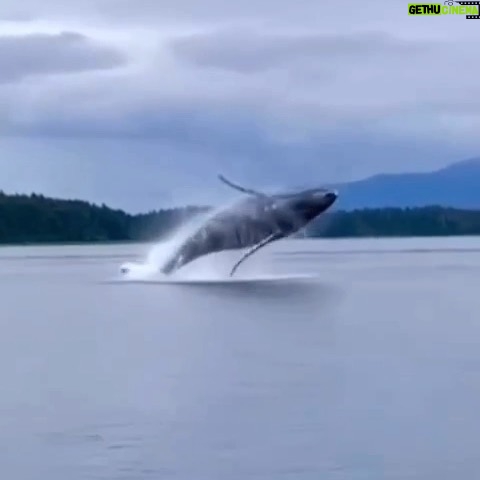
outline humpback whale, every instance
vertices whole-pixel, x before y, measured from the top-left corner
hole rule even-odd
[[[273,242],[290,236],[303,228],[314,219],[329,208],[336,200],[338,195],[336,191],[320,188],[304,190],[294,193],[283,193],[271,195],[235,184],[221,175],[217,176],[223,183],[245,195],[241,200],[226,208],[214,214],[199,227],[194,234],[187,238],[159,270],[163,274],[168,275],[200,257],[220,251],[248,249],[231,269],[230,276],[234,275],[240,264],[256,252]],[[126,268],[122,273],[129,273]]]

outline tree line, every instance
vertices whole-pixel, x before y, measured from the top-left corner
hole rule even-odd
[[[207,206],[191,206],[158,210],[136,215],[102,205],[97,205],[84,201],[55,199],[36,194],[26,195],[10,195],[0,192],[0,244],[109,242],[146,241],[160,239],[192,217],[208,211]],[[306,228],[302,235],[309,237],[335,238],[346,237],[425,236],[468,235],[480,234],[480,210],[463,210],[433,206],[418,208],[394,208],[366,209],[350,211],[334,211],[324,214]]]

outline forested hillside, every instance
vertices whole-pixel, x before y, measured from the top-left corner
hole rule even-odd
[[[100,206],[77,200],[66,200],[47,198],[40,195],[7,195],[0,192],[0,244],[29,243],[109,242],[126,241],[144,241],[162,238],[173,229],[195,215],[207,211],[207,207],[190,207],[160,210],[138,215],[132,215],[120,210],[112,209],[104,205]],[[306,230],[306,235],[312,237],[328,237],[410,236],[468,235],[480,234],[480,210],[466,210],[438,207],[406,208],[393,208],[366,209],[350,211],[333,211],[322,216]]]

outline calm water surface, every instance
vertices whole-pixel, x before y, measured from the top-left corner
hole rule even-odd
[[[300,480],[452,479],[480,478],[480,238],[459,239],[312,241],[281,242],[264,251],[238,272],[243,275],[306,273],[318,274],[318,279],[235,285],[141,285],[104,283],[115,275],[120,262],[133,260],[149,249],[145,246],[0,248],[0,479],[11,480],[153,479],[198,480],[290,479]],[[221,259],[228,268],[238,254]]]

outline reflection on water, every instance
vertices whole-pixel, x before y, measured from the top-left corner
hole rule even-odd
[[[180,288],[196,289],[206,295],[210,295],[234,298],[241,300],[249,301],[255,298],[262,301],[273,300],[279,302],[288,304],[291,302],[309,302],[314,301],[318,303],[331,301],[336,293],[340,291],[333,285],[323,284],[313,279],[303,280],[286,280],[279,282],[231,282],[207,284],[199,283],[180,286]],[[296,305],[301,307],[301,303]]]
[[[239,281],[207,281],[180,281],[173,283],[165,281],[127,281],[104,281],[100,283],[122,286],[137,286],[143,288],[149,287],[158,289],[184,291],[187,295],[189,290],[201,292],[206,295],[221,297],[229,296],[240,298],[248,296],[248,299],[257,298],[263,300],[271,299],[280,301],[299,300],[309,300],[314,299],[328,301],[336,294],[340,294],[340,289],[334,285],[311,278],[298,279],[278,278],[273,277],[269,279],[251,279]]]

